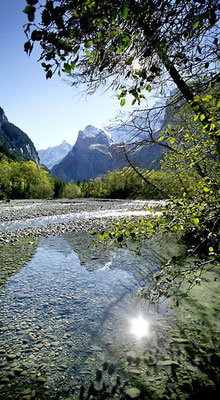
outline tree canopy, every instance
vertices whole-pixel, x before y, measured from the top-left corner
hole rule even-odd
[[[169,79],[176,85],[183,96],[191,105],[194,111],[204,116],[204,124],[209,124],[209,114],[202,104],[193,102],[195,95],[210,82],[215,82],[218,77],[217,63],[218,59],[218,40],[219,30],[218,23],[219,17],[217,0],[197,0],[193,1],[185,0],[116,0],[112,1],[102,0],[47,0],[43,5],[37,0],[27,0],[27,5],[24,10],[28,17],[29,23],[24,27],[28,40],[24,46],[26,52],[30,55],[35,42],[39,42],[41,49],[41,62],[46,74],[46,78],[51,78],[56,71],[59,75],[62,71],[71,77],[73,85],[84,83],[89,93],[94,92],[99,85],[104,83],[111,77],[110,83],[118,90],[118,97],[122,106],[125,104],[127,94],[132,94],[134,103],[140,103],[141,98],[157,84]],[[36,13],[37,7],[41,12],[39,21]]]
[[[192,76],[207,74],[214,79],[216,72],[215,67],[218,45],[217,12],[218,8],[216,0],[198,0],[194,1],[182,0],[141,0],[137,1],[133,0],[100,1],[96,0],[47,0],[43,6],[36,0],[27,0],[28,6],[23,10],[28,16],[29,22],[26,26],[25,31],[30,38],[25,44],[25,50],[29,55],[32,50],[34,42],[39,41],[42,51],[41,55],[42,65],[46,72],[47,78],[51,77],[55,71],[59,72],[63,71],[71,75],[75,82],[86,82],[94,89],[96,85],[113,75],[116,79],[115,83],[118,88],[128,82],[129,90],[137,100],[143,89],[150,90],[150,86],[163,74],[165,68],[181,91],[181,86],[187,97],[187,90],[179,74],[181,70],[186,80]],[[35,13],[37,5],[42,10],[40,22],[35,21]]]

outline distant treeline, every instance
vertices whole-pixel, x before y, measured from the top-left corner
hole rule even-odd
[[[164,199],[174,197],[182,197],[183,193],[185,192],[194,194],[198,189],[199,185],[199,178],[196,173],[192,176],[182,176],[180,181],[175,173],[164,171],[149,171],[146,169],[138,169],[140,176],[130,167],[110,172],[106,175],[96,178],[92,181],[87,181],[75,183],[67,183],[57,178],[53,178],[48,171],[45,170],[43,166],[38,166],[32,161],[24,162],[26,161],[13,160],[3,155],[0,157],[0,199],[39,198],[75,198],[79,197],[88,198],[117,198],[121,199],[128,198],[155,199]]]
[[[48,198],[67,197],[71,198],[80,197],[81,193],[79,187],[74,184],[68,184],[61,180],[52,177],[42,166],[38,166],[32,161],[26,161],[15,160],[8,157],[6,155],[0,154],[0,199],[18,199],[41,198],[43,199]]]
[[[82,197],[107,198],[117,198],[121,199],[128,198],[153,199],[165,199],[175,197],[182,197],[185,192],[191,193],[192,197],[198,189],[199,185],[199,178],[196,173],[191,175],[190,177],[186,175],[181,177],[181,179],[174,173],[160,170],[154,171],[149,171],[146,169],[138,169],[139,175],[130,167],[127,167],[121,170],[116,170],[101,177],[97,177],[92,181],[88,182],[78,183]]]

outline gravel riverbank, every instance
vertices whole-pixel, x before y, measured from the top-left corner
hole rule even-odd
[[[56,200],[13,200],[9,202],[0,201],[0,243],[14,242],[18,240],[22,237],[39,237],[53,235],[59,235],[67,232],[79,230],[84,230],[88,231],[96,227],[101,229],[105,228],[107,224],[116,218],[124,217],[124,212],[133,215],[137,215],[145,212],[146,206],[157,207],[161,205],[161,202],[152,201],[150,202],[138,200],[120,200],[88,199],[73,199],[75,200],[63,199]],[[17,228],[12,229],[13,223],[23,220],[26,220],[26,227],[21,229]],[[50,217],[52,222],[45,225],[41,224],[41,217]],[[62,222],[62,218],[66,216],[70,217],[68,222]],[[29,226],[35,220],[41,226]]]

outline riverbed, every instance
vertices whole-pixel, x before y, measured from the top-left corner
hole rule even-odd
[[[1,400],[62,399],[156,399],[194,399],[217,398],[217,388],[219,380],[219,359],[218,340],[219,328],[218,273],[215,267],[207,266],[201,278],[201,283],[185,293],[178,307],[174,298],[164,299],[153,304],[140,295],[142,289],[151,285],[153,274],[170,258],[183,252],[182,246],[172,238],[154,240],[120,249],[98,245],[93,249],[93,238],[89,232],[92,228],[103,229],[115,218],[134,218],[160,212],[161,202],[80,200],[16,201],[0,203],[0,377],[0,396]]]
[[[101,229],[105,228],[108,223],[119,218],[132,218],[140,216],[146,216],[159,215],[161,207],[166,202],[162,201],[122,200],[88,199],[76,199],[72,200],[66,199],[53,199],[49,200],[11,200],[10,202],[0,201],[0,242],[16,242],[19,238],[28,236],[41,237],[82,230],[89,231],[96,225]]]

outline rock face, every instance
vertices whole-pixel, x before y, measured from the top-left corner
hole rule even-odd
[[[109,134],[103,130],[95,128],[94,126],[88,125],[84,131],[79,131],[77,140],[71,151],[67,155],[61,162],[53,167],[51,171],[53,175],[68,182],[72,180],[76,182],[79,181],[88,180],[92,179],[101,174],[106,174],[108,171],[113,169],[113,160],[111,147],[113,142]]]
[[[72,148],[72,147],[69,143],[64,140],[59,146],[50,147],[44,150],[38,150],[38,154],[39,154],[41,164],[43,164],[49,169],[50,169],[55,165],[59,163],[68,153]]]
[[[0,106],[0,147],[1,147],[0,151],[7,154],[11,154],[17,157],[21,158],[25,160],[32,160],[38,164],[40,163],[39,157],[36,149],[33,143],[26,133],[25,133],[20,129],[8,121],[3,109]]]
[[[128,165],[128,163],[122,149],[122,145],[116,144],[112,138],[110,133],[105,130],[98,129],[90,125],[85,128],[85,131],[79,131],[78,137],[76,142],[72,149],[61,162],[53,167],[51,171],[53,176],[60,178],[68,182],[71,181],[80,181],[93,179],[98,176],[118,168],[122,168]],[[156,160],[161,153],[161,149],[160,146],[153,145],[149,146],[139,146],[135,149],[135,145],[128,144],[126,147],[129,152],[132,148],[132,153],[130,157],[132,162],[137,167],[157,168],[155,163],[152,167],[152,162]]]

